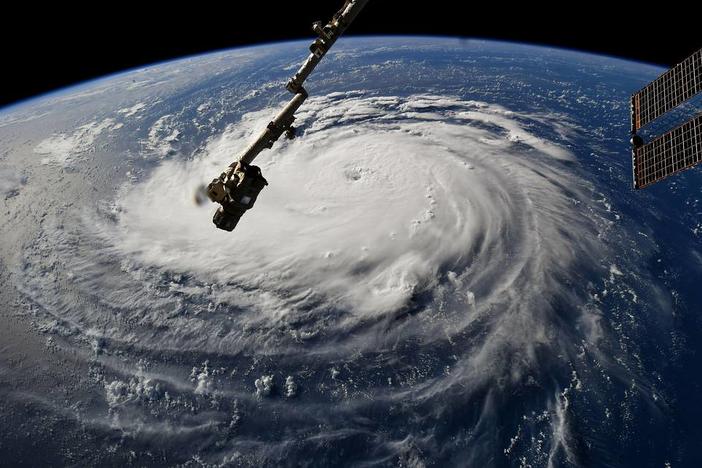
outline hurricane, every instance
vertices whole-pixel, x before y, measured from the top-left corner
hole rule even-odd
[[[68,212],[71,221],[49,222],[21,265],[22,289],[39,327],[50,331],[89,367],[91,382],[100,389],[101,401],[87,410],[67,412],[84,424],[157,449],[149,452],[155,464],[175,453],[189,464],[332,466],[352,459],[361,465],[502,464],[525,466],[587,465],[596,431],[582,429],[585,420],[626,419],[627,405],[610,406],[597,395],[613,384],[654,394],[648,377],[620,346],[590,277],[605,277],[614,285],[628,265],[607,262],[626,237],[603,243],[612,230],[611,211],[600,199],[571,148],[579,127],[562,113],[517,111],[492,103],[439,94],[387,95],[354,90],[311,97],[297,116],[298,137],[263,153],[256,161],[270,184],[233,234],[212,228],[213,206],[193,203],[196,188],[223,170],[267,122],[277,106],[246,113],[185,158],[163,158],[150,170],[132,172],[113,197],[94,206]],[[177,139],[168,128],[148,144],[157,149]],[[653,412],[660,403],[648,399]]]

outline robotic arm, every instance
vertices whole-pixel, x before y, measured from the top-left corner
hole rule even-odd
[[[221,175],[210,183],[207,188],[207,195],[210,200],[221,205],[215,213],[213,221],[217,228],[232,232],[242,215],[253,207],[259,193],[268,183],[262,175],[259,167],[250,164],[263,150],[271,148],[284,132],[291,139],[295,137],[294,115],[304,102],[308,96],[303,84],[322,59],[359,13],[369,0],[346,0],[344,6],[333,17],[329,23],[323,26],[321,22],[313,23],[313,31],[319,35],[310,47],[311,53],[296,74],[289,81],[285,88],[295,95],[252,144]]]

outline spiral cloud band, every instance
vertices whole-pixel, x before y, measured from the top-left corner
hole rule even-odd
[[[580,178],[561,116],[517,113],[496,105],[432,95],[382,96],[350,92],[310,98],[298,116],[299,139],[280,142],[256,161],[270,183],[233,233],[218,232],[210,222],[214,207],[194,204],[193,190],[220,172],[268,121],[274,108],[247,114],[186,161],[166,157],[154,170],[125,184],[112,205],[84,215],[86,230],[56,234],[44,241],[66,261],[76,288],[94,307],[78,309],[59,299],[45,299],[42,306],[65,319],[79,336],[90,342],[109,376],[101,376],[112,425],[139,436],[203,442],[218,436],[220,462],[237,453],[253,457],[247,461],[279,461],[298,450],[332,456],[324,450],[339,441],[359,444],[376,461],[399,455],[408,463],[421,461],[422,448],[466,452],[466,462],[488,459],[496,450],[515,454],[521,437],[536,461],[573,460],[567,417],[568,394],[580,384],[577,372],[584,345],[596,352],[602,330],[578,279],[606,254],[598,237],[598,207],[588,199],[588,184]],[[455,447],[443,440],[439,422],[460,416],[471,431]],[[504,407],[515,388],[533,397],[534,406],[544,412],[541,419]],[[481,432],[485,418],[493,418],[509,432],[495,438]],[[246,426],[271,425],[269,441],[247,438]],[[379,418],[382,431],[370,434],[368,420]],[[567,375],[565,384],[549,379],[547,375]]]
[[[567,268],[572,253],[569,239],[560,233],[559,225],[569,218],[574,195],[556,187],[573,185],[557,164],[572,158],[567,151],[527,132],[507,109],[435,96],[372,97],[350,94],[313,99],[299,117],[305,135],[266,154],[258,161],[271,184],[233,236],[211,230],[209,223],[212,207],[193,206],[189,191],[227,164],[246,141],[264,125],[271,109],[251,114],[208,145],[203,157],[191,162],[165,162],[146,182],[127,189],[119,202],[118,248],[126,255],[134,255],[142,262],[180,271],[195,272],[216,281],[239,285],[254,292],[239,299],[243,305],[261,308],[259,313],[279,315],[307,308],[312,297],[338,306],[350,313],[345,322],[402,310],[416,293],[433,289],[448,272],[456,283],[467,278],[486,300],[500,293],[494,286],[494,274],[501,277],[497,289],[510,289],[526,265],[536,280],[546,281],[552,267]],[[500,261],[503,251],[516,253],[510,264]],[[475,293],[467,285],[462,292],[475,302]],[[488,280],[490,292],[479,285]]]

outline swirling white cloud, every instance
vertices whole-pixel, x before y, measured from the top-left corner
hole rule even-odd
[[[187,162],[167,160],[141,182],[126,185],[118,201],[119,213],[114,241],[121,254],[144,264],[198,275],[204,281],[225,284],[237,293],[226,298],[240,306],[257,310],[257,320],[271,320],[309,308],[311,304],[331,304],[347,312],[335,325],[343,331],[364,320],[404,311],[418,294],[450,286],[472,309],[484,310],[499,302],[509,309],[528,308],[559,288],[579,250],[590,248],[595,234],[592,222],[573,209],[581,200],[572,156],[564,146],[544,139],[528,128],[536,121],[559,127],[559,117],[519,114],[495,105],[442,96],[369,96],[358,93],[337,93],[310,99],[297,118],[304,134],[296,140],[280,142],[257,160],[270,184],[263,192],[255,209],[247,213],[233,234],[217,231],[210,222],[213,206],[199,207],[192,202],[194,188],[220,172],[267,122],[274,108],[248,114],[208,144],[203,154]],[[579,231],[578,248],[572,241],[571,230]]]

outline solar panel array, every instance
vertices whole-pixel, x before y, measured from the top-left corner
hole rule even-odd
[[[702,161],[702,113],[693,119],[675,128],[667,133],[640,147],[634,149],[633,171],[635,188],[640,189],[652,184],[670,175],[696,165]]]
[[[632,131],[635,132],[642,127],[696,95],[702,90],[702,48],[677,65],[632,96]]]
[[[695,102],[702,94],[702,48],[633,95],[631,99],[631,124],[634,146],[632,155],[634,187],[638,189],[646,187],[671,175],[700,163],[702,159],[702,114],[695,110],[696,106]],[[678,114],[689,120],[647,143],[645,141],[649,135],[658,133],[659,129],[666,119],[675,121],[670,117]]]

